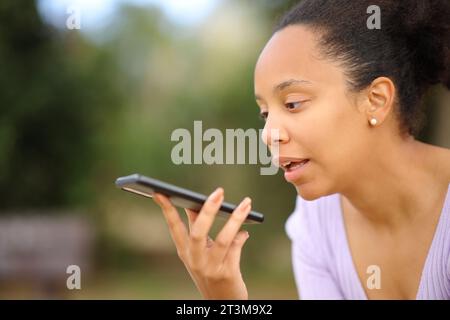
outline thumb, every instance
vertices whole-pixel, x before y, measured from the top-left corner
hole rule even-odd
[[[247,231],[243,230],[238,233],[235,237],[230,247],[226,257],[225,259],[225,263],[229,264],[231,266],[235,267],[239,267],[242,249],[244,245],[249,237],[249,233]]]

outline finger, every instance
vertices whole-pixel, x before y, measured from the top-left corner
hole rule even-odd
[[[192,230],[192,226],[195,222],[198,216],[198,212],[196,212],[192,210],[186,208],[184,209],[188,218],[189,226],[189,228],[190,232]]]
[[[195,222],[192,226],[190,236],[191,244],[190,249],[194,258],[199,258],[206,246],[207,242],[207,237],[213,223],[214,219],[223,200],[224,196],[224,192],[222,188],[217,188],[208,198],[204,204]]]
[[[177,248],[179,254],[186,249],[186,245],[188,238],[188,233],[185,225],[181,219],[177,210],[171,203],[168,198],[160,194],[155,193],[153,197],[155,201],[161,208],[168,225],[171,236]]]
[[[222,188],[217,188],[208,198],[202,207],[197,217],[191,233],[192,238],[197,239],[203,241],[207,236],[213,223],[214,219],[223,200],[223,193],[224,193]]]
[[[233,241],[231,245],[225,258],[225,263],[234,268],[234,267],[238,267],[239,269],[241,256],[242,249],[244,245],[249,237],[249,233],[246,231],[240,231],[236,236]]]
[[[234,211],[223,228],[222,229],[217,236],[215,240],[214,248],[211,253],[212,261],[216,263],[224,259],[231,244],[251,209],[251,198],[246,197],[239,205]]]

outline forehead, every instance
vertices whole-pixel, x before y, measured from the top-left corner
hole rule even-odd
[[[331,70],[335,67],[329,62],[319,58],[320,52],[317,46],[317,35],[305,26],[296,25],[286,27],[273,35],[264,48],[259,57],[255,69],[255,88],[261,86],[262,91],[266,85],[271,85],[289,78],[299,78],[313,82],[318,82],[327,81],[336,70]]]

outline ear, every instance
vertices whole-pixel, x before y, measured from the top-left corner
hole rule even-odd
[[[368,122],[373,118],[377,119],[378,125],[384,122],[387,117],[393,109],[394,105],[396,91],[395,90],[395,86],[391,79],[384,77],[377,77],[366,90],[366,97],[367,107],[365,111],[367,118]]]

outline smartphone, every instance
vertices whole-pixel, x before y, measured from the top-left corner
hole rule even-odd
[[[127,175],[116,179],[115,183],[117,187],[123,190],[147,197],[153,197],[153,193],[159,193],[167,196],[174,205],[178,207],[190,209],[199,212],[208,197],[205,195],[186,189],[152,178],[137,174]],[[258,224],[264,222],[264,215],[251,210],[244,223],[247,224]],[[218,215],[227,218],[234,210],[238,206],[224,201],[219,209]]]

